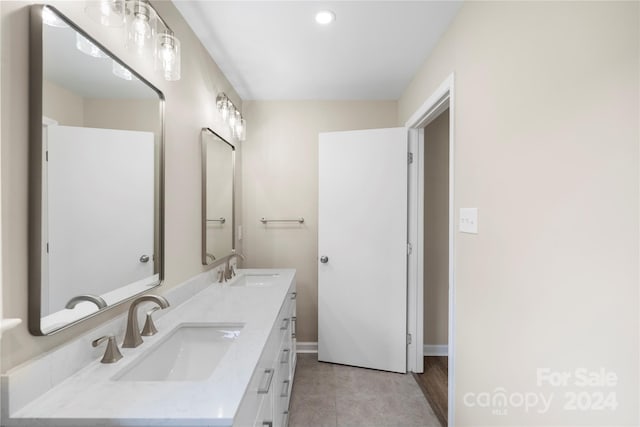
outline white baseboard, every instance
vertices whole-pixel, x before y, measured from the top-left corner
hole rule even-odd
[[[423,352],[424,356],[448,356],[448,345],[424,345],[423,348],[424,346]]]
[[[302,342],[298,341],[296,344],[296,352],[299,353],[317,353],[318,351],[318,343],[316,342]]]

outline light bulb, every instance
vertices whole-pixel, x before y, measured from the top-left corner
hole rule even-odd
[[[166,33],[162,33],[157,38],[156,63],[163,72],[166,81],[180,80],[180,50],[179,40],[171,34]]]
[[[85,10],[90,17],[103,25],[110,27],[121,27],[124,23],[124,18],[125,0],[101,0],[97,1],[93,0],[87,0]]]
[[[242,134],[242,131],[244,119],[243,120],[240,114],[239,117],[236,121],[235,126],[235,134],[238,139],[240,139],[240,135]]]
[[[237,136],[240,141],[245,141],[246,137],[246,122],[244,118],[243,117],[240,121],[240,128]]]
[[[220,115],[221,114],[222,121],[226,122],[229,117],[229,112],[230,114],[228,101],[226,98],[221,101]]]
[[[155,22],[152,18],[153,16],[153,12],[149,4],[145,1],[139,0],[134,3],[130,12],[128,12],[128,16],[130,16],[128,26],[128,38],[131,46],[140,51],[145,48],[153,33]]]
[[[236,111],[234,107],[232,107],[232,111],[230,113],[229,120],[228,118],[228,123],[232,131],[234,131],[235,125],[237,118],[237,109]]]

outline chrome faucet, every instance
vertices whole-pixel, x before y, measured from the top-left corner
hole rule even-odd
[[[79,303],[85,301],[93,303],[100,309],[107,307],[107,303],[102,297],[89,294],[85,294],[87,295],[82,295],[76,296],[71,299],[66,303],[65,308],[69,309],[73,309]]]
[[[122,346],[124,348],[134,348],[138,346],[143,342],[138,322],[137,312],[137,308],[140,303],[147,302],[153,302],[159,305],[163,309],[167,308],[170,304],[164,297],[155,295],[144,295],[135,299],[131,304],[128,313],[128,317],[126,331]]]
[[[225,264],[224,273],[225,280],[229,280],[236,275],[233,266],[230,265],[230,262],[233,257],[238,257],[242,259],[243,260],[245,260],[245,256],[240,253],[233,253],[227,257]]]

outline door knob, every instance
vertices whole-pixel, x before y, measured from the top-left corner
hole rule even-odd
[[[323,263],[328,263],[329,258],[326,256],[321,256],[320,258],[320,262]]]
[[[147,263],[149,260],[150,259],[148,255],[142,255],[139,259],[140,262],[143,263]]]

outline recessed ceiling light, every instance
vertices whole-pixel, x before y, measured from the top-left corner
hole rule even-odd
[[[318,12],[315,17],[316,22],[322,25],[326,25],[329,24],[334,21],[336,17],[335,13],[329,10],[324,10]]]

